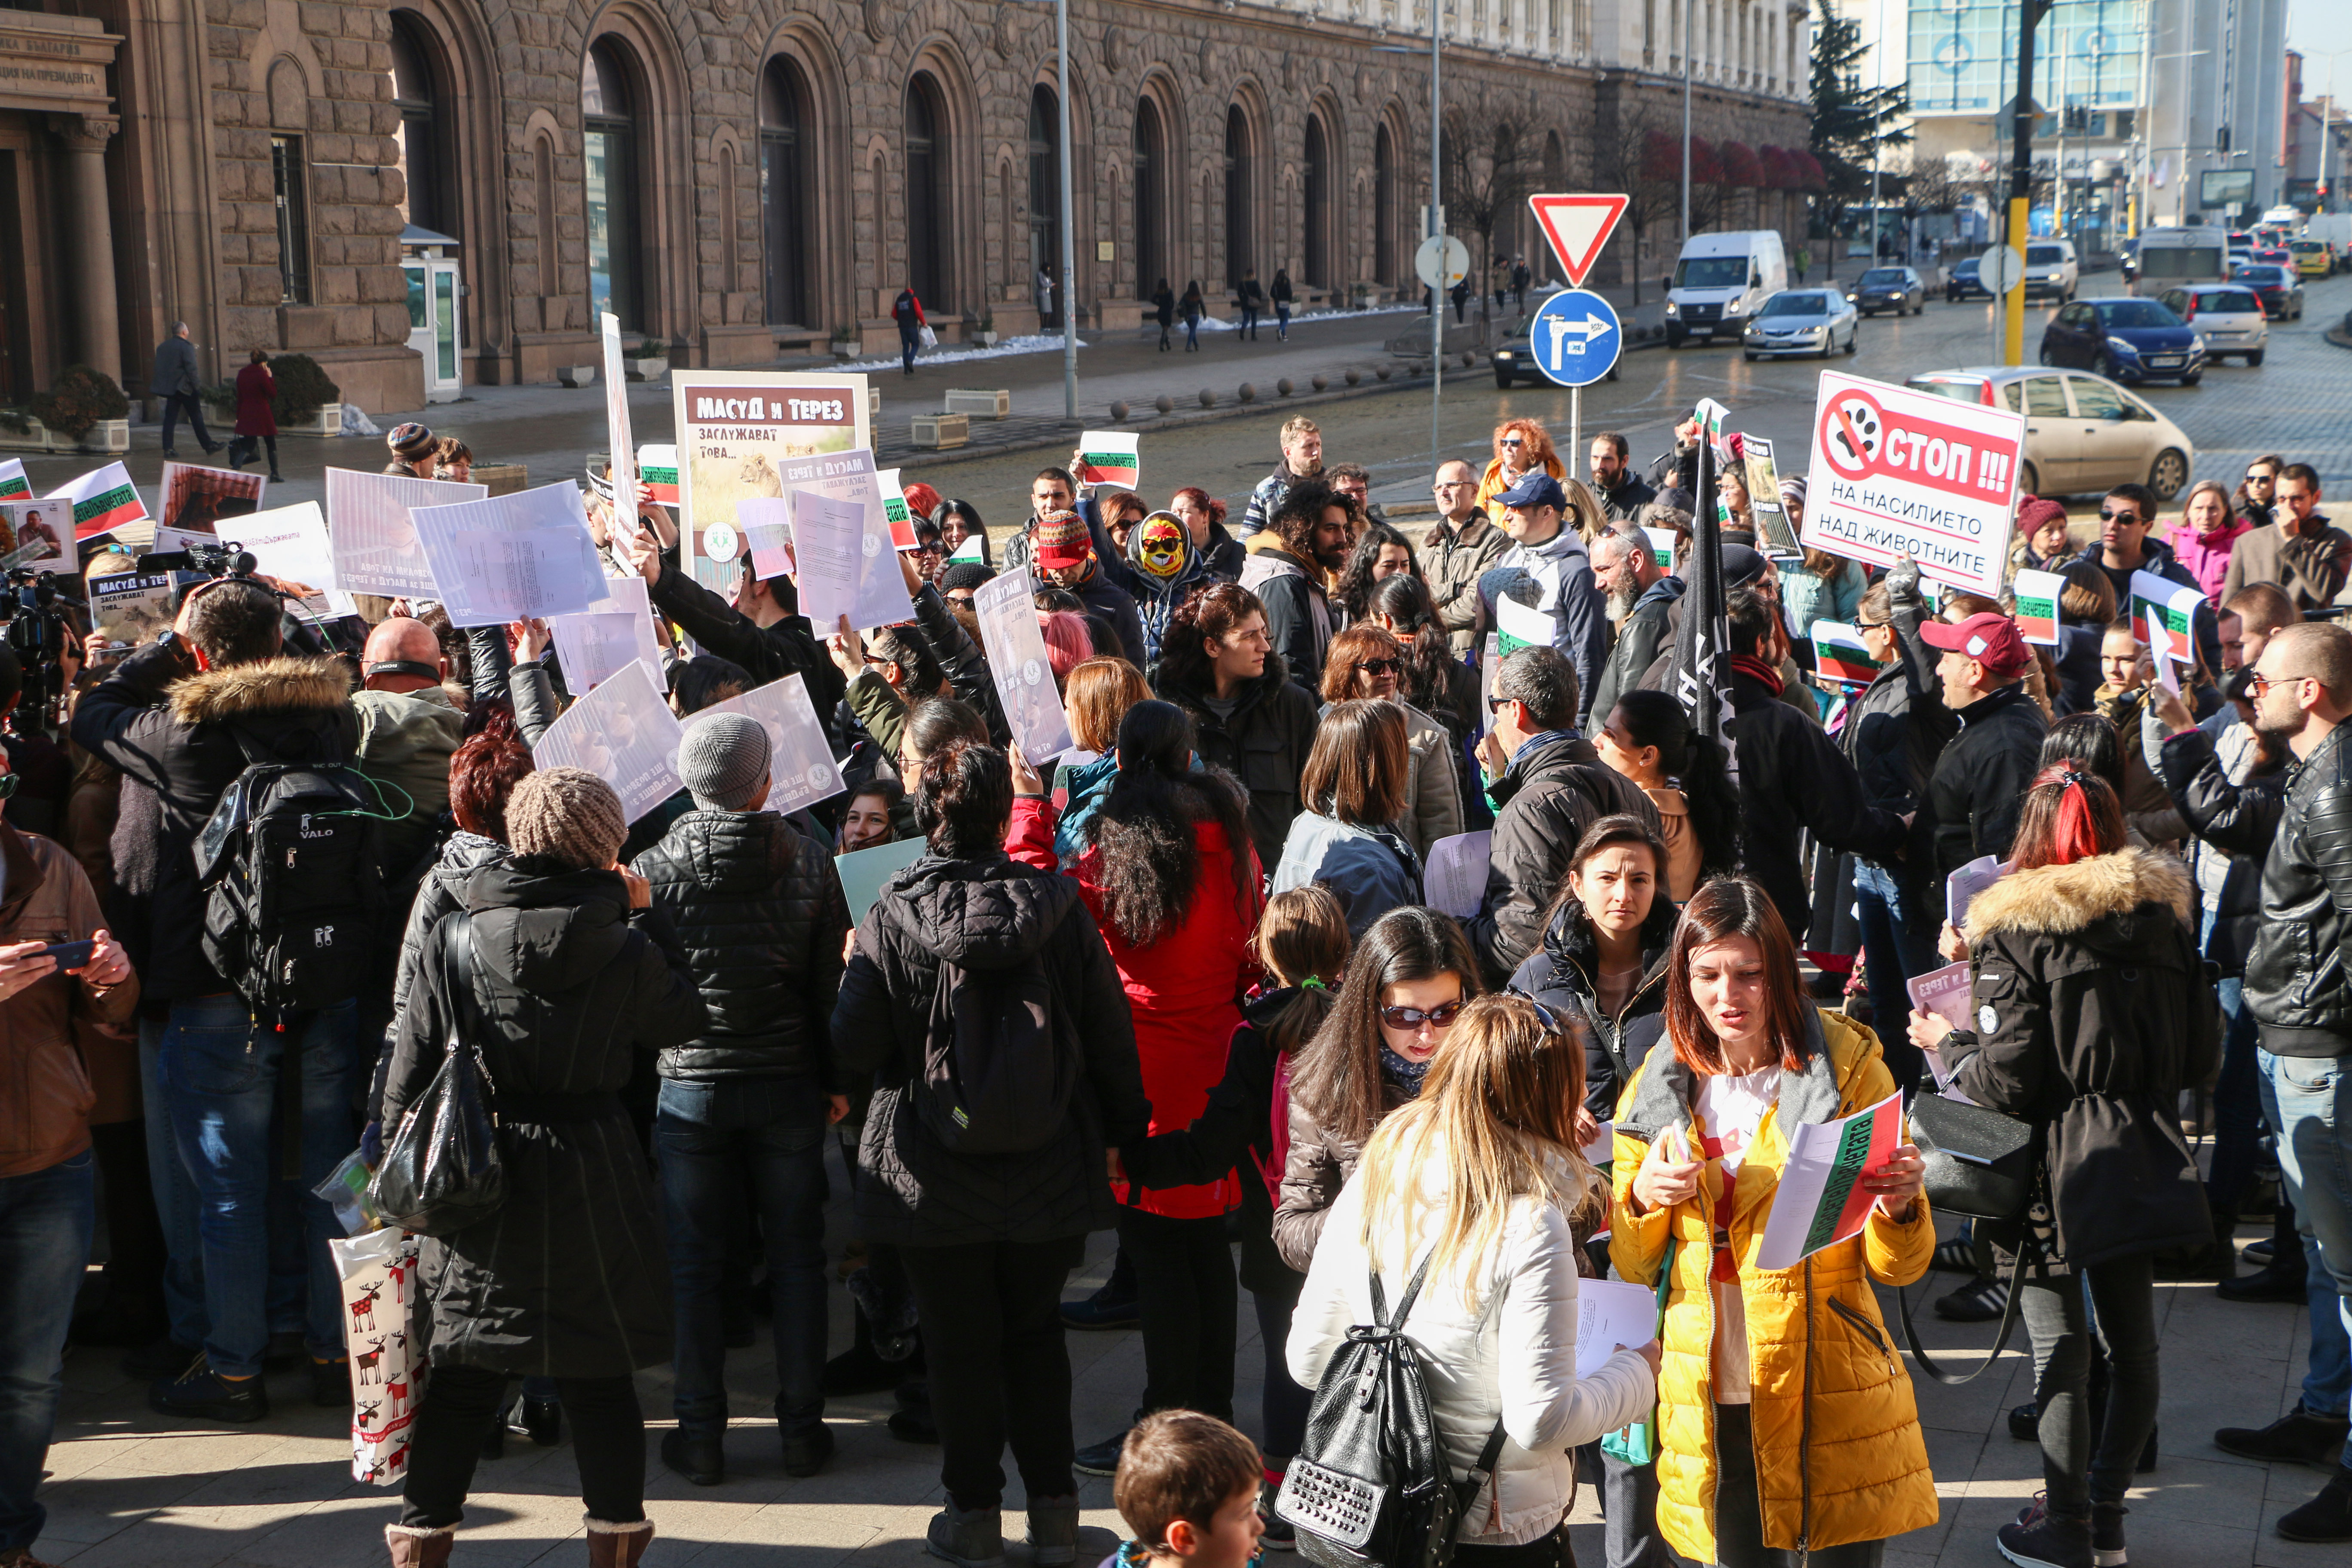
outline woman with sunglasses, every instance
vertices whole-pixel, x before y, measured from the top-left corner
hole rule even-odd
[[[1417,1096],[1465,1002],[1481,992],[1477,964],[1458,923],[1425,907],[1393,910],[1370,925],[1349,962],[1346,981],[1329,1016],[1292,1066],[1288,1104],[1288,1146],[1272,1231],[1284,1262],[1304,1272],[1314,1258],[1329,1210],[1355,1170],[1361,1150],[1381,1120]]]
[[[1344,629],[1332,640],[1321,679],[1322,716],[1328,718],[1339,704],[1352,700],[1384,700],[1400,709],[1407,722],[1407,767],[1403,811],[1395,824],[1417,854],[1424,857],[1434,841],[1465,831],[1459,777],[1453,763],[1454,742],[1450,730],[1439,720],[1405,701],[1401,693],[1406,653],[1396,637],[1376,626],[1360,623]]]
[[[1664,1032],[1620,1104],[1614,1136],[1612,1261],[1622,1279],[1650,1284],[1670,1268],[1658,1409],[1658,1529],[1683,1556],[1727,1568],[1779,1568],[1802,1549],[1811,1568],[1875,1568],[1887,1538],[1936,1523],[1939,1507],[1912,1388],[1879,1314],[1874,1285],[1907,1286],[1927,1271],[1936,1240],[1918,1151],[1906,1142],[1857,1179],[1871,1203],[1861,1231],[1782,1270],[1763,1269],[1758,1256],[1796,1127],[1855,1115],[1895,1092],[1873,1031],[1806,1002],[1790,933],[1763,888],[1741,877],[1706,884],[1685,909],[1670,947]]]
[[[1393,701],[1354,699],[1337,703],[1320,721],[1298,784],[1303,809],[1291,824],[1271,885],[1275,892],[1316,881],[1329,888],[1346,910],[1351,935],[1359,937],[1384,911],[1423,901],[1423,868],[1419,854],[1395,825],[1406,815],[1411,752],[1405,710]]]
[[[1505,1436],[1489,1478],[1467,1503],[1454,1562],[1461,1568],[1569,1568],[1565,1516],[1575,1494],[1577,1448],[1645,1415],[1655,1387],[1660,1348],[1619,1348],[1587,1376],[1577,1375],[1580,1239],[1605,1219],[1602,1181],[1581,1155],[1575,1123],[1582,1091],[1582,1050],[1543,1010],[1522,996],[1489,995],[1467,1004],[1421,1099],[1391,1115],[1365,1146],[1360,1176],[1341,1195],[1298,1302],[1286,1353],[1292,1376],[1310,1386],[1373,1310],[1375,1289],[1391,1307],[1421,1280],[1402,1332],[1427,1365],[1445,1369],[1432,1384],[1430,1414],[1452,1472],[1470,1473],[1498,1423]]]
[[[1521,477],[1538,468],[1559,480],[1570,477],[1543,426],[1534,419],[1520,417],[1506,420],[1496,427],[1493,439],[1494,455],[1482,474],[1475,500],[1498,531],[1507,525],[1503,508],[1496,498],[1515,485]]]

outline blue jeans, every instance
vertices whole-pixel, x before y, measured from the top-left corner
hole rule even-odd
[[[170,1339],[182,1345],[201,1346],[206,1334],[195,1190],[173,1138],[169,1104],[161,1076],[161,1047],[166,1026],[163,1020],[142,1016],[139,1023],[139,1045],[151,1190],[165,1244],[167,1259],[163,1284]]]
[[[1239,333],[1255,337],[1260,312],[1255,305],[1244,303],[1241,308]]]
[[[775,1358],[779,1384],[774,1411],[787,1435],[820,1423],[827,1334],[823,1207],[829,1189],[822,1157],[828,1100],[821,1085],[810,1078],[689,1081],[662,1080],[655,1123],[676,1306],[675,1413],[682,1429],[708,1434],[724,1429],[728,1413],[720,1292],[731,1219],[747,1195],[755,1206],[771,1279]]]
[[[1278,336],[1286,339],[1286,333],[1291,313],[1291,305],[1287,302],[1277,302],[1275,307],[1277,324]]]
[[[2310,1269],[2311,1352],[2302,1397],[2306,1409],[2343,1415],[2352,1398],[2352,1076],[2346,1072],[2347,1058],[2280,1057],[2260,1051],[2262,1103],[2277,1137],[2280,1169],[2293,1201]]]
[[[43,1530],[47,1511],[36,1500],[61,1390],[62,1359],[79,1281],[89,1256],[95,1218],[94,1157],[87,1151],[31,1174],[0,1178],[0,1556],[30,1548]]]
[[[270,1332],[271,1256],[269,1215],[274,1205],[273,1178],[297,1184],[308,1287],[304,1337],[313,1358],[333,1361],[344,1353],[341,1293],[326,1242],[342,1232],[329,1205],[311,1192],[356,1145],[358,1128],[353,1107],[366,1068],[358,1046],[355,1005],[350,1002],[291,1019],[285,1030],[255,1020],[242,997],[231,994],[173,1003],[161,1048],[162,1076],[178,1150],[195,1189],[208,1331],[203,1343],[214,1372],[235,1378],[258,1373]],[[293,1127],[277,1114],[289,1049],[300,1093]],[[289,1163],[281,1146],[290,1138],[298,1146]]]
[[[1895,1065],[1892,1043],[1908,1040],[1905,1032],[1912,1007],[1905,982],[1943,966],[1935,948],[1942,912],[1921,889],[1905,886],[1900,871],[1856,858],[1853,888],[1875,1032],[1889,1049],[1890,1068]],[[1916,1050],[1905,1054],[1913,1060],[1913,1081],[1906,1088],[1916,1088],[1918,1066]]]
[[[902,369],[911,374],[919,347],[919,336],[915,331],[902,330],[900,333],[902,353]]]

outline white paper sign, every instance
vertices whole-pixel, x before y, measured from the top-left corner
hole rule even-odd
[[[903,622],[911,615],[911,605],[878,500],[873,506],[812,489],[799,489],[793,495],[793,535],[800,570],[798,579],[802,608],[820,635],[830,634],[845,614],[859,630]]]
[[[579,767],[607,782],[620,797],[625,819],[633,822],[683,787],[675,767],[682,730],[648,668],[634,659],[559,717],[530,751],[539,769],[564,766]]]
[[[1976,897],[1995,883],[2011,869],[2011,866],[1988,854],[1954,869],[1947,879],[1947,910],[1948,921],[1957,930],[1963,926],[1967,909]]]
[[[660,669],[660,651],[648,618],[625,611],[588,612],[552,617],[547,622],[557,649],[566,685],[576,693],[590,691],[634,660],[642,660],[653,670]]]
[[[2179,696],[2182,689],[2161,609],[2150,606],[2147,617],[2147,640],[2158,685],[2171,695]]]
[[[623,510],[632,510],[636,479],[619,321],[612,312],[600,313],[607,426],[610,479]]]
[[[255,558],[257,573],[321,590],[339,588],[324,516],[317,502],[308,502],[256,513],[238,520],[233,540]]]
[[[4,503],[10,545],[5,566],[69,573],[76,570],[75,551],[72,543],[71,511],[68,503],[16,497]]]
[[[1649,1344],[1656,1338],[1658,1306],[1655,1289],[1628,1281],[1580,1278],[1578,1281],[1578,1326],[1575,1371],[1578,1378],[1592,1377],[1620,1346],[1636,1348]]]
[[[452,624],[460,626],[501,626],[520,618],[562,616],[587,611],[606,596],[605,582],[587,528],[581,490],[563,481],[518,493],[448,505],[412,508],[410,514]]]
[[[625,577],[604,576],[599,583],[606,596],[591,605],[588,613],[611,613],[628,612],[646,618],[650,624],[653,617],[648,586],[641,576],[633,574]]]
[[[751,555],[753,574],[762,581],[798,573],[792,538],[792,502],[785,498],[745,498],[737,504],[737,525]]]
[[[410,509],[479,500],[488,496],[488,486],[330,468],[325,476],[327,521],[337,579],[333,586],[351,592],[415,599],[447,599],[439,588],[410,519]]]
[[[1492,831],[1482,830],[1440,838],[1429,846],[1424,870],[1424,892],[1429,907],[1465,921],[1478,914],[1488,881]]]
[[[768,732],[772,742],[771,791],[765,808],[789,814],[838,795],[845,786],[828,739],[801,675],[793,674],[697,711],[684,721],[686,731],[713,712],[738,712],[756,720]]]
[[[1801,544],[1872,564],[1891,565],[1907,550],[1927,579],[1992,596],[2000,593],[2013,526],[2012,500],[2026,426],[2023,415],[1832,372],[1822,372],[1813,426],[1809,473],[1811,483],[1800,537]]]
[[[1033,765],[1059,755],[1075,744],[1034,607],[1034,586],[1025,565],[1003,574],[974,590],[973,607],[982,633],[983,646],[1013,737]]]

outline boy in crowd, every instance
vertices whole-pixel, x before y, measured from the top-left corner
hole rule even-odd
[[[1261,1456],[1252,1441],[1227,1423],[1200,1413],[1173,1408],[1141,1419],[1126,1436],[1114,1482],[1114,1504],[1135,1538],[1121,1546],[1116,1562],[1125,1568],[1244,1568],[1255,1554],[1265,1525],[1257,1509],[1263,1468]]]

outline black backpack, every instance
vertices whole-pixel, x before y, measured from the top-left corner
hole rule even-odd
[[[284,762],[258,752],[247,735],[236,734],[249,763],[226,791],[195,846],[200,884],[207,890],[202,950],[214,967],[257,1009],[310,1012],[358,996],[371,972],[383,892],[376,826],[384,813],[375,785],[355,768],[340,763]]]
[[[944,1148],[964,1154],[1024,1153],[1044,1147],[1060,1132],[1078,1081],[1076,1052],[1062,1049],[1048,976],[1039,955],[1034,952],[1019,963],[1003,970],[972,971],[941,960],[926,1031],[921,1080],[913,1097],[919,1116]]]
[[[1498,1420],[1467,1479],[1454,1481],[1434,1424],[1423,1369],[1402,1329],[1424,1283],[1434,1247],[1417,1267],[1392,1317],[1386,1314],[1378,1270],[1370,1279],[1373,1324],[1354,1326],[1326,1366],[1313,1395],[1303,1444],[1288,1467],[1274,1511],[1295,1527],[1298,1554],[1322,1568],[1444,1568],[1450,1561],[1465,1515],[1482,1485],[1493,1475],[1506,1433]]]

